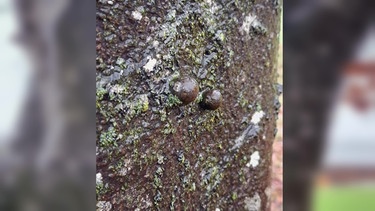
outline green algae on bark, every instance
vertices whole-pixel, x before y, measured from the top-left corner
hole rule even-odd
[[[103,185],[107,187],[105,192],[99,191],[97,195],[98,201],[110,202],[114,210],[141,210],[154,209],[189,210],[194,209],[219,210],[267,210],[268,198],[266,191],[269,185],[272,142],[276,125],[275,104],[276,95],[275,84],[276,57],[279,26],[279,6],[272,1],[210,0],[134,1],[113,1],[112,5],[98,2],[97,7],[97,158],[97,171],[103,176]],[[170,87],[175,80],[186,75],[196,78],[200,90],[194,102],[179,107],[183,102],[175,96]],[[216,111],[209,111],[201,108],[199,104],[203,99],[203,92],[210,89],[219,89],[224,100]],[[260,157],[256,160],[253,155],[256,151]]]

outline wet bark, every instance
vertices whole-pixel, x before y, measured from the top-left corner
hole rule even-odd
[[[168,209],[175,210],[269,210],[272,144],[276,133],[276,120],[279,107],[276,74],[281,6],[278,1],[213,1],[147,1],[97,2],[97,113],[97,197],[99,209],[130,210]],[[185,106],[171,89],[172,83],[182,77],[190,77],[197,81],[199,88],[198,98]],[[223,100],[221,106],[214,111],[201,106],[203,91],[219,89]]]

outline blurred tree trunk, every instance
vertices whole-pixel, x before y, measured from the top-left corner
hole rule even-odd
[[[18,44],[22,46],[30,61],[31,77],[27,87],[27,92],[24,106],[21,112],[15,134],[9,138],[7,145],[3,144],[0,162],[0,210],[80,210],[92,210],[95,205],[92,200],[94,192],[93,179],[88,179],[95,171],[95,166],[93,162],[95,158],[93,140],[96,136],[93,132],[95,121],[93,114],[95,109],[93,104],[95,98],[92,92],[95,76],[92,71],[94,67],[95,47],[91,41],[95,38],[94,29],[94,7],[92,1],[85,0],[72,3],[63,0],[55,1],[53,5],[40,1],[17,0],[10,3],[8,14],[13,13],[19,27],[17,37]]]
[[[293,1],[285,4],[284,29],[284,58],[285,94],[283,99],[285,103],[283,111],[285,117],[284,124],[284,161],[283,165],[284,171],[284,193],[283,202],[286,211],[312,210],[312,195],[315,183],[315,174],[320,169],[321,155],[324,149],[324,141],[332,107],[335,92],[341,76],[341,68],[352,56],[359,38],[369,22],[373,20],[372,16],[374,7],[372,1],[356,1],[344,0],[330,7],[326,7],[324,2]],[[296,14],[303,14],[302,17]]]
[[[238,1],[223,0],[189,1],[176,0],[170,1],[112,1],[97,1],[97,8],[97,153],[97,206],[99,210],[106,210],[111,207],[115,210],[147,210],[151,209],[170,210],[268,210],[271,192],[270,186],[272,145],[276,132],[276,121],[279,105],[276,75],[281,7],[280,2],[267,0],[253,1],[242,0]],[[195,101],[184,106],[170,91],[169,81],[185,76],[193,78],[198,82],[200,93]],[[202,99],[202,91],[216,89],[221,92],[223,99],[222,105],[215,111],[203,109],[199,104]]]

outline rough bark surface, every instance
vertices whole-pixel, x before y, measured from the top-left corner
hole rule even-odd
[[[269,205],[272,150],[272,145],[276,132],[276,120],[279,107],[276,77],[280,8],[278,1],[261,0],[257,1],[216,0],[194,1],[129,1],[97,1],[97,191],[98,209],[131,210],[147,210],[151,209],[168,210],[268,210]],[[200,93],[195,101],[184,106],[176,96],[171,93],[170,82],[185,75],[198,81]],[[207,110],[201,107],[202,92],[211,89],[220,90],[224,101],[217,111]]]

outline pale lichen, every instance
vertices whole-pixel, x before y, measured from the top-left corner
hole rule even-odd
[[[108,211],[112,210],[112,204],[110,202],[106,201],[98,201],[96,205],[97,209],[97,211]]]
[[[149,58],[149,61],[145,64],[147,65],[143,66],[144,69],[149,72],[153,71],[154,68],[157,62],[157,61],[158,60],[154,59]]]
[[[265,34],[267,30],[266,29],[263,25],[264,24],[261,24],[256,15],[252,14],[250,14],[246,16],[240,28],[240,31],[242,35],[247,35],[248,37],[250,36],[250,32],[252,31],[256,34]]]
[[[232,148],[230,149],[231,151],[237,149],[243,145],[247,141],[255,136],[256,136],[257,132],[259,128],[259,127],[253,124],[250,124],[242,133],[241,135],[237,137],[234,141],[234,144]]]
[[[257,124],[260,122],[263,117],[265,113],[262,111],[256,111],[253,115],[251,121],[252,123],[256,125]]]
[[[257,194],[256,192],[254,196],[250,198],[251,197],[246,197],[244,201],[245,205],[245,207],[244,205],[245,210],[250,211],[260,211],[261,209],[261,199],[258,193]]]
[[[252,167],[254,168],[259,165],[260,157],[259,153],[260,152],[256,151],[250,156],[250,161],[245,165],[248,167]]]
[[[248,36],[250,32],[250,27],[253,22],[256,21],[256,16],[251,14],[248,14],[250,15],[246,16],[243,22],[241,27],[240,28],[240,32],[243,33],[241,34],[246,33]]]
[[[103,183],[102,178],[103,180],[102,175],[101,173],[97,173],[96,176],[96,184],[98,185],[102,185]]]
[[[132,16],[135,20],[139,20],[138,21],[142,19],[142,14],[138,11],[134,11],[132,12]]]

